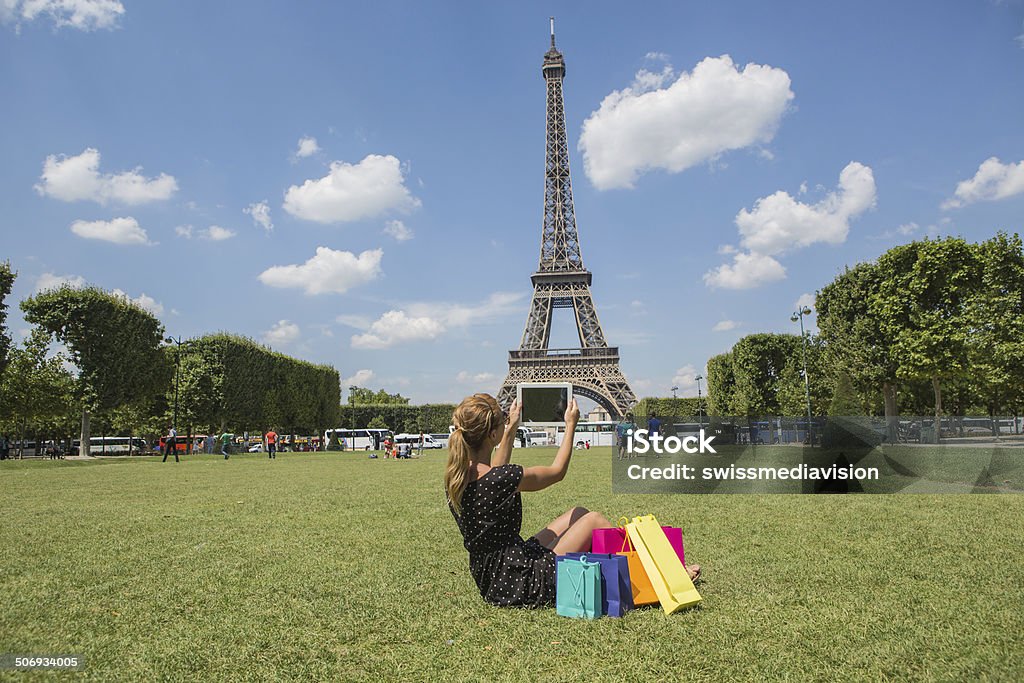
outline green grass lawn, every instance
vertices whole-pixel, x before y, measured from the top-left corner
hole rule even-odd
[[[412,461],[368,460],[361,454],[282,454],[275,462],[253,455],[189,457],[179,465],[151,458],[86,462],[0,462],[0,596],[0,652],[84,654],[87,680],[524,680],[571,681],[808,680],[1022,680],[1024,674],[1024,497],[1017,495],[786,496],[754,495],[612,495],[608,448],[577,453],[566,481],[544,492],[525,494],[525,536],[574,504],[615,517],[649,512],[684,529],[687,557],[705,566],[702,607],[667,617],[657,608],[589,622],[559,618],[553,610],[500,609],[483,604],[469,575],[467,555],[442,495],[443,450]],[[514,452],[514,460],[526,465],[549,462],[553,449]],[[83,678],[83,674],[5,673],[8,680]]]

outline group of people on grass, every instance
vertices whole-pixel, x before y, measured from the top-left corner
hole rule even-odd
[[[226,461],[230,456],[230,448],[234,435],[224,430],[217,438],[209,434],[204,441],[206,453],[212,453],[216,443],[220,443],[221,448],[220,453]],[[166,462],[169,456],[173,454],[175,462],[180,462],[178,446],[179,438],[173,425],[169,425],[167,434],[164,438],[163,450],[164,454],[162,462]],[[264,436],[264,441],[269,459],[276,459],[279,437],[276,431],[272,428]],[[198,439],[195,447],[197,451],[200,443]]]

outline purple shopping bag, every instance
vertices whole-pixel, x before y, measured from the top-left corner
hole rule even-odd
[[[603,586],[602,613],[611,617],[623,617],[626,611],[634,609],[627,558],[621,555],[609,554],[581,553],[568,553],[563,556],[559,556],[556,561],[564,559],[579,559],[585,556],[587,561],[600,563],[602,582]]]

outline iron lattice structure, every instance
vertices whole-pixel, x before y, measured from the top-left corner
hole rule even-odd
[[[546,150],[544,212],[539,268],[532,276],[534,291],[520,348],[509,352],[509,371],[497,399],[505,408],[515,399],[517,383],[544,381],[571,382],[575,393],[590,398],[604,407],[614,416],[621,416],[635,405],[636,399],[620,369],[618,349],[607,345],[591,294],[592,273],[584,267],[574,212],[562,89],[565,67],[563,56],[556,48],[553,29],[550,48],[545,55],[542,70],[547,92]],[[549,349],[553,311],[558,308],[573,309],[580,344],[579,348]]]

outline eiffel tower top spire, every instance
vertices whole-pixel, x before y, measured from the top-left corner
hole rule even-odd
[[[562,82],[565,75],[565,63],[562,55],[555,46],[554,20],[551,16],[551,47],[544,56],[542,74],[546,82],[547,99],[545,182],[544,212],[540,260],[537,276],[549,273],[579,273],[589,281],[589,274],[583,264],[574,213],[565,122]]]

